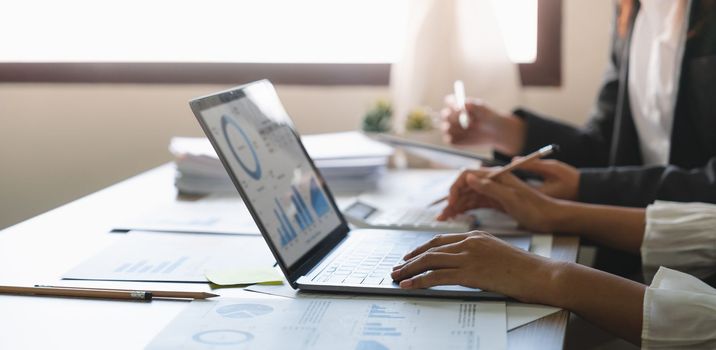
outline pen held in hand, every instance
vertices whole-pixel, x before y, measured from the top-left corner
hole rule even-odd
[[[523,165],[536,159],[542,158],[557,152],[559,151],[559,146],[556,144],[552,144],[543,147],[525,157],[519,159],[487,175],[486,179],[493,179],[505,173],[516,169]],[[448,196],[445,196],[434,201],[429,204],[428,207],[431,207],[448,199]]]
[[[509,172],[523,165],[536,159],[539,159],[550,155],[559,151],[559,146],[555,144],[551,144],[543,147],[525,157],[520,158],[516,161],[512,162],[496,171],[488,174],[487,179],[493,179],[507,172]]]
[[[458,120],[460,125],[463,129],[467,129],[469,126],[469,117],[465,108],[466,100],[466,95],[465,91],[464,84],[461,80],[456,80],[454,83],[454,91],[455,101],[457,105],[460,109],[459,119]]]

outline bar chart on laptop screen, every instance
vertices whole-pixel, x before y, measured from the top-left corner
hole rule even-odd
[[[278,121],[266,113],[276,113],[276,106],[268,107],[261,105],[266,100],[258,101],[242,98],[202,111],[202,115],[233,174],[244,192],[264,228],[288,265],[294,262],[339,225],[340,221],[307,157],[304,153],[295,133],[289,124]],[[277,98],[271,103],[280,103]]]

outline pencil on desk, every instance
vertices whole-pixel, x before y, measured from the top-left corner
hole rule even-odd
[[[551,144],[543,147],[525,157],[519,159],[519,160],[512,162],[505,166],[487,175],[486,179],[493,179],[507,172],[509,172],[523,165],[536,159],[542,158],[559,151],[559,146],[555,144]],[[434,201],[429,204],[428,207],[431,207],[435,205],[448,199],[449,196],[445,196]]]
[[[172,291],[149,290],[145,291],[151,293],[154,298],[173,298],[196,299],[205,299],[209,298],[218,297],[219,295],[211,293],[205,292]],[[81,290],[115,291],[131,291],[126,289],[112,289],[102,288],[80,287],[53,286],[49,285],[37,285],[34,287],[55,288]]]
[[[87,289],[65,288],[26,287],[12,286],[0,286],[0,294],[8,294],[34,296],[50,296],[65,297],[88,298],[126,300],[149,301],[152,299],[152,293],[147,291],[123,290],[101,290]]]

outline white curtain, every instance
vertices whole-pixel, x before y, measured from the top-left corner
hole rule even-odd
[[[394,111],[394,129],[400,133],[404,133],[405,117],[409,111],[418,106],[426,106],[438,111],[443,105],[444,96],[452,93],[454,80],[464,80],[467,96],[481,98],[499,111],[507,112],[521,102],[519,78],[517,68],[508,58],[493,6],[492,0],[409,0],[408,26],[401,59],[391,67],[391,94]]]

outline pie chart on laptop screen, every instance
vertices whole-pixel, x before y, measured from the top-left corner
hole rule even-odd
[[[224,114],[221,118],[221,127],[223,135],[231,151],[232,155],[245,173],[255,180],[260,180],[262,173],[261,164],[260,164],[255,147],[246,133],[236,120]]]

